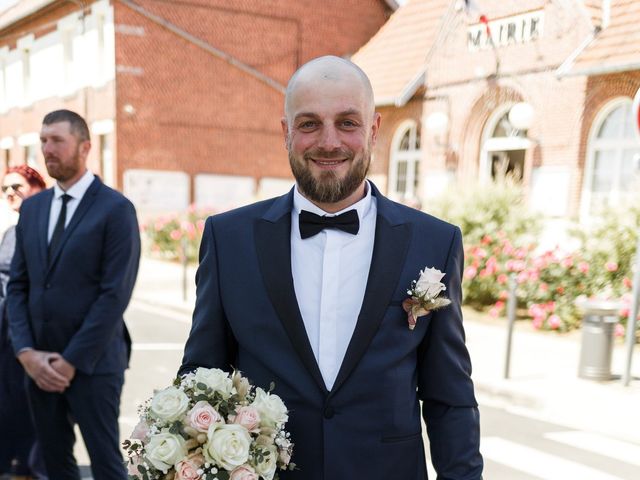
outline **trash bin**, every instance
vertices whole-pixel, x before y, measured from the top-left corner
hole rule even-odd
[[[578,377],[593,380],[612,380],[611,365],[613,349],[614,329],[618,319],[618,313],[621,307],[620,302],[596,300],[583,300],[575,303],[584,313],[582,324],[582,337]]]

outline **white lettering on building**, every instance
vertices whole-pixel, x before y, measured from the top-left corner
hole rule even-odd
[[[491,32],[491,37],[496,47],[502,47],[517,44],[522,44],[535,41],[543,35],[544,17],[544,11],[537,11],[505,18],[489,22],[489,28]],[[467,39],[468,51],[473,52],[491,48],[491,43],[487,33],[487,29],[485,24],[479,23],[468,28],[467,35]]]

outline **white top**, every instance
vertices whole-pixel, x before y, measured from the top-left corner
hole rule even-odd
[[[93,181],[95,177],[91,171],[87,170],[83,176],[72,186],[66,192],[56,183],[54,186],[54,197],[51,203],[48,228],[48,242],[50,242],[61,210],[62,204],[61,196],[65,193],[72,197],[67,203],[67,210],[65,222],[65,228],[67,227],[84,195]]]
[[[365,197],[353,205],[335,214],[325,212],[301,195],[296,186],[294,192],[291,228],[291,259],[293,280],[296,297],[313,352],[328,390],[333,386],[355,328],[364,297],[373,251],[377,209],[375,198],[371,194],[371,187],[367,181]],[[358,233],[354,235],[337,229],[325,229],[316,235],[302,240],[299,229],[299,216],[301,209],[320,215],[334,216],[353,209],[357,209],[360,225]]]

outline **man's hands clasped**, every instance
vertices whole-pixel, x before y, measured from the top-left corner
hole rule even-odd
[[[18,355],[18,359],[24,368],[26,372],[34,381],[39,388],[47,392],[62,393],[69,386],[75,375],[75,367],[63,358],[59,353],[35,350],[27,350],[22,352]]]

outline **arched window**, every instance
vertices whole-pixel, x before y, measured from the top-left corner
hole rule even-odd
[[[484,182],[490,179],[494,180],[508,176],[520,183],[524,178],[526,150],[531,147],[531,142],[527,137],[527,131],[514,128],[509,119],[509,112],[513,104],[509,103],[501,106],[495,110],[487,122],[483,135],[483,147],[480,159],[480,180]]]
[[[604,107],[597,116],[593,124],[588,147],[588,152],[581,208],[582,218],[599,213],[603,208],[623,206],[630,201],[637,190],[640,173],[640,147],[634,125],[632,111],[632,102],[629,98],[615,99]]]
[[[408,120],[401,124],[394,135],[391,148],[388,195],[392,198],[397,200],[416,199],[418,195],[420,152],[420,129],[414,120]]]

